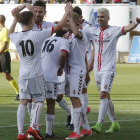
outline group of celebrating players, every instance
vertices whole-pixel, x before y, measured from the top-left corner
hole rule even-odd
[[[73,127],[73,131],[67,139],[79,139],[82,137],[92,135],[92,132],[100,133],[104,119],[107,113],[112,123],[110,127],[106,132],[120,131],[120,126],[115,116],[113,104],[110,97],[110,93],[116,72],[116,46],[118,38],[135,28],[140,23],[140,19],[136,18],[136,20],[129,25],[124,27],[111,26],[107,25],[110,18],[108,9],[104,8],[98,9],[97,13],[98,13],[97,19],[100,27],[93,26],[83,19],[82,14],[82,10],[77,6],[72,8],[72,4],[68,2],[65,8],[65,12],[62,19],[58,22],[54,23],[43,21],[43,18],[46,13],[46,6],[44,2],[40,1],[36,1],[34,5],[24,4],[17,7],[12,10],[12,14],[14,18],[13,22],[9,30],[8,35],[10,39],[15,45],[20,58],[19,85],[19,95],[20,101],[17,113],[18,135],[18,140],[29,140],[29,137],[33,136],[37,140],[42,140],[43,138],[39,131],[39,119],[44,103],[43,103],[46,98],[47,108],[45,119],[46,119],[46,134],[45,138],[51,138],[58,137],[53,134],[53,124],[55,117],[55,102],[64,109],[65,109],[71,122],[70,122]],[[94,63],[94,75],[100,95],[100,104],[98,121],[95,125],[90,127],[88,122],[86,113],[89,111],[88,104],[88,97],[87,88],[90,80],[89,73],[93,68]],[[30,115],[30,126],[25,135],[23,129],[24,124],[25,112],[27,104],[28,106],[28,111]],[[17,22],[22,26],[22,32],[14,32]],[[71,105],[71,110],[64,98],[63,95],[70,97]],[[91,41],[94,47],[92,54],[91,52]],[[80,133],[80,126],[81,122],[83,126],[83,129]],[[26,7],[29,11],[20,12]],[[56,34],[52,36],[55,32]]]

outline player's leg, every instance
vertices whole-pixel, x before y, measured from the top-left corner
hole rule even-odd
[[[4,74],[6,81],[7,79],[16,92],[17,96],[16,97],[17,101],[19,98],[19,91],[17,83],[15,80],[14,78],[13,80],[13,78],[10,73],[11,73],[11,60],[10,53],[9,52],[5,52],[1,54],[0,57],[1,68]]]
[[[41,76],[39,77],[33,78],[29,80],[29,86],[30,84],[29,89],[30,93],[31,93],[35,103],[34,106],[34,107],[31,113],[32,113],[32,120],[30,124],[30,126],[27,131],[27,133],[31,135],[36,139],[42,140],[41,136],[40,136],[38,124],[39,124],[39,119],[43,108],[45,96],[44,88],[44,84],[43,77]]]
[[[83,84],[85,77],[85,75],[73,74],[67,74],[66,77],[66,87],[69,88],[69,92],[67,89],[66,92],[68,92],[70,94],[70,98],[73,108],[73,116],[74,130],[72,134],[68,137],[65,139],[79,139],[80,137],[80,128],[81,116],[82,112],[81,105],[80,97],[82,92]]]
[[[71,118],[70,125],[68,129],[69,130],[74,130],[73,115],[73,106],[71,102]]]
[[[81,97],[81,101],[86,112],[87,115],[91,110],[89,106],[88,108],[88,96],[87,87],[84,83],[84,88],[83,88]]]
[[[20,140],[24,139],[26,140],[30,140],[28,139],[26,134],[24,134],[23,125],[24,127],[25,112],[28,101],[29,98],[30,100],[31,96],[29,93],[27,86],[28,80],[20,79],[19,80],[19,84],[20,94],[19,92],[20,96],[20,101],[19,106],[17,112],[17,117],[18,133],[18,138],[16,139]]]
[[[80,137],[88,136],[92,135],[92,131],[90,127],[88,122],[85,108],[84,104],[82,104],[81,109],[82,111],[81,120],[83,127],[83,129],[80,134]]]
[[[112,123],[112,124],[109,129],[110,130],[106,130],[106,132],[112,132],[119,131],[120,130],[120,126],[115,115],[113,102],[112,101],[110,97],[110,93],[109,95],[108,102],[108,108],[107,113],[109,118]],[[110,85],[110,90],[111,90],[113,82],[115,76],[115,72],[114,74],[113,72],[110,78],[110,84],[109,87]]]
[[[46,134],[45,138],[57,138],[57,136],[53,134],[53,125],[55,117],[55,100],[57,99],[58,89],[58,84],[56,83],[49,82],[45,82],[45,93],[46,97],[47,109],[45,117],[46,123]]]
[[[104,76],[104,73],[99,72],[101,73],[94,72],[96,82],[98,89],[100,92],[100,106],[99,110],[98,121],[95,125],[91,127],[92,131],[96,131],[95,132],[99,133],[101,132],[101,128],[105,117],[107,112],[108,106],[108,102],[109,92],[108,88],[109,88],[110,77],[107,75],[108,76]]]
[[[71,118],[71,111],[69,106],[68,105],[67,101],[63,98],[63,94],[65,94],[65,82],[59,84],[59,89],[56,102],[57,102],[57,103],[60,107],[66,111],[67,115],[67,120],[65,124],[67,126],[71,125],[70,124]]]

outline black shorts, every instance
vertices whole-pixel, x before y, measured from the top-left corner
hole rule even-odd
[[[11,60],[10,53],[8,52],[2,52],[4,53],[0,54],[0,73],[4,72],[5,73],[11,73]]]

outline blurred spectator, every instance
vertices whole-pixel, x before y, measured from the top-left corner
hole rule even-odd
[[[122,3],[127,4],[131,3],[130,2],[130,0],[122,0]]]
[[[108,4],[109,2],[109,0],[103,0],[103,4]]]
[[[2,0],[0,0],[0,4],[4,4],[4,1]]]
[[[130,5],[137,5],[137,0],[130,0]]]
[[[17,0],[10,0],[10,3],[8,4],[17,4]]]
[[[95,0],[96,5],[97,4],[99,4],[103,3],[103,0]]]
[[[122,0],[113,0],[113,3],[122,3]]]

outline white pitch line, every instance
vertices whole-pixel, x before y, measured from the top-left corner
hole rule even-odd
[[[117,120],[120,122],[127,122],[140,121],[140,119],[133,119],[129,120]],[[17,125],[11,125],[7,126],[0,126],[0,128],[4,128],[17,127]],[[65,125],[65,123],[54,123],[54,125],[58,125],[62,124]],[[93,121],[89,122],[89,124],[98,122],[96,121]],[[29,126],[29,124],[24,124],[24,126]],[[41,124],[43,126],[47,124]],[[103,121],[106,122],[111,122],[109,121]]]
[[[140,110],[131,110],[127,109],[129,110],[115,110],[115,112],[131,112],[129,111],[133,112],[140,111]],[[18,111],[0,111],[0,113],[16,113]],[[56,110],[56,112],[62,112],[66,110],[64,110]],[[99,110],[94,110],[92,111],[91,109],[91,112],[97,111]],[[47,111],[42,111],[45,112]],[[28,112],[27,110],[26,112]]]

